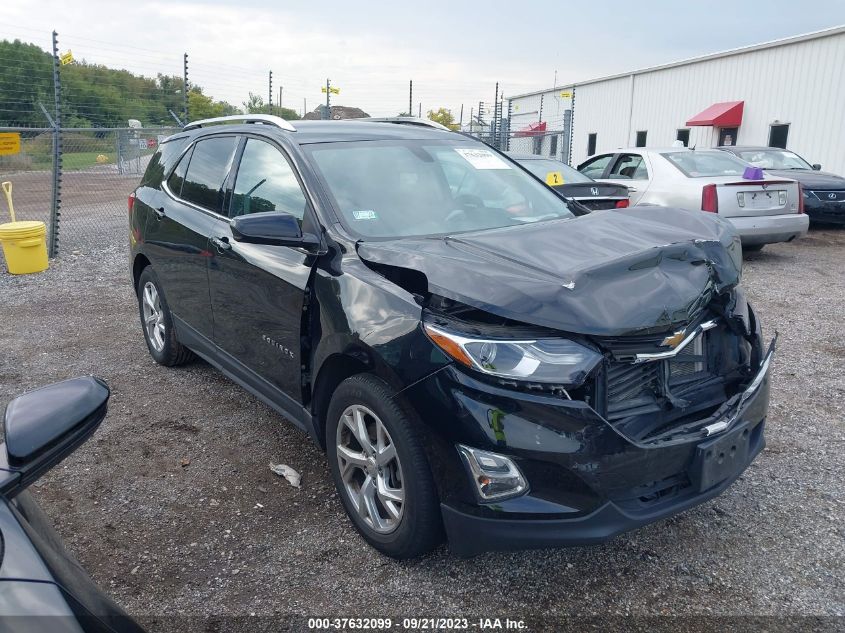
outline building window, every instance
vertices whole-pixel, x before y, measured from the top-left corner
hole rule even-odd
[[[647,131],[638,131],[636,135],[636,147],[645,147],[647,140]]]
[[[588,138],[587,155],[591,156],[596,153],[597,134],[595,133],[589,133]]]
[[[769,145],[771,147],[776,147],[786,149],[787,145],[787,140],[789,128],[789,124],[773,124],[770,126]]]
[[[551,135],[550,142],[550,156],[555,157],[557,156],[558,148],[558,135]]]
[[[678,129],[676,139],[682,142],[684,147],[688,147],[689,145],[690,133],[690,129]]]

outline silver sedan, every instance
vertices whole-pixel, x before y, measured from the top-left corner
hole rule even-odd
[[[632,205],[653,204],[715,213],[731,222],[737,230],[746,249],[756,250],[768,243],[790,241],[807,233],[810,219],[803,213],[803,201],[800,186],[796,181],[763,174],[745,174],[750,164],[719,150],[699,150],[674,147],[664,149],[634,148],[596,155],[578,166],[580,172],[596,180],[628,185]]]

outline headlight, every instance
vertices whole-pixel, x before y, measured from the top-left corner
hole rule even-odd
[[[603,357],[598,353],[569,339],[547,339],[521,340],[473,338],[457,334],[426,323],[424,328],[431,340],[450,357],[462,364],[487,374],[503,378],[535,382],[577,386],[583,383],[589,373],[598,365]]]

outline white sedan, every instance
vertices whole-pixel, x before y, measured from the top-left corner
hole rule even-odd
[[[735,225],[745,249],[756,250],[768,243],[790,241],[807,233],[810,219],[803,212],[803,199],[799,183],[791,179],[774,177],[761,172],[748,179],[743,177],[749,164],[725,152],[714,150],[698,150],[675,147],[666,149],[634,148],[593,156],[577,167],[580,172],[598,181],[615,182],[629,186],[631,205],[651,204],[717,213]]]

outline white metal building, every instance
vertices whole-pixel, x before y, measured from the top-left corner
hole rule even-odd
[[[845,175],[845,26],[820,31],[616,75],[510,97],[510,132],[533,139],[532,152],[555,156],[576,166],[595,153],[639,145],[668,146],[680,138],[690,146],[711,147],[721,144],[746,145],[777,145],[793,150],[812,163],[820,163],[825,170]],[[511,149],[526,151],[525,140],[517,138],[511,141]],[[543,122],[547,134],[529,131]]]

